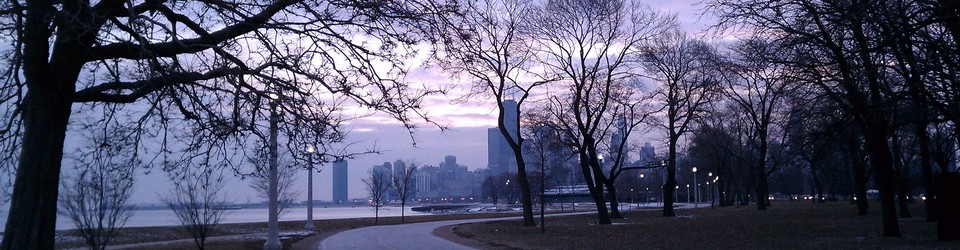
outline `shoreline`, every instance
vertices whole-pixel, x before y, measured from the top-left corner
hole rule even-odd
[[[281,241],[286,249],[316,249],[317,245],[325,238],[337,233],[347,230],[374,225],[374,218],[342,218],[340,219],[319,219],[314,222],[316,230],[312,232],[303,231],[306,220],[280,221],[278,225],[282,236]],[[147,227],[130,227],[118,229],[117,235],[111,242],[109,249],[154,249],[158,248],[173,249],[190,249],[194,247],[193,239],[178,226],[149,226]],[[249,223],[228,223],[219,225],[213,234],[207,240],[207,248],[214,249],[247,249],[253,247],[261,246],[265,240],[267,228],[267,222],[251,222]],[[410,216],[405,216],[403,223],[412,223],[447,220],[516,216],[520,212],[511,211],[507,212],[446,214],[433,214]],[[85,247],[81,238],[75,235],[76,229],[57,230],[56,249],[79,249]],[[384,225],[401,224],[400,216],[379,217],[377,225]]]

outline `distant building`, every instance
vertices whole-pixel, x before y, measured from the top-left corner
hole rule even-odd
[[[446,202],[453,201],[452,199],[459,201],[470,201],[479,198],[480,186],[483,176],[480,171],[468,171],[468,167],[457,163],[456,157],[452,155],[448,155],[438,165],[440,166],[427,165],[420,167],[414,177],[414,181],[416,189],[415,198],[419,200],[427,201],[431,200],[435,201]]]
[[[517,172],[517,164],[512,149],[506,139],[501,132],[498,127],[488,128],[488,167],[491,171],[491,174],[496,175],[504,173],[513,173]],[[504,124],[511,138],[516,141],[519,130],[519,120],[517,116],[518,107],[516,102],[512,100],[506,100],[503,102],[504,112]]]
[[[629,145],[624,140],[627,135],[626,121],[624,116],[617,116],[615,127],[616,129],[611,137],[609,147],[610,149],[609,156],[611,160],[606,163],[604,167],[607,169],[608,167],[612,167],[613,161],[619,156],[621,156],[623,162],[629,162],[629,154],[627,153],[629,150]]]
[[[656,160],[656,158],[655,148],[648,142],[641,147],[639,155],[639,160],[641,165],[643,164],[647,164]]]
[[[348,192],[348,164],[346,160],[341,159],[333,162],[333,168],[332,177],[333,189],[332,201],[335,203],[341,203],[349,201],[347,196]]]

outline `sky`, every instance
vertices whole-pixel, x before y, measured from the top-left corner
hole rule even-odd
[[[468,166],[470,170],[485,168],[487,163],[487,146],[486,132],[487,128],[496,126],[495,102],[481,100],[468,102],[453,102],[458,96],[435,96],[427,99],[424,106],[432,118],[441,124],[449,127],[449,131],[441,131],[435,126],[422,124],[415,132],[416,147],[406,131],[399,123],[376,117],[352,121],[348,125],[351,129],[346,141],[362,146],[376,145],[382,154],[361,156],[348,162],[348,197],[353,198],[364,198],[366,193],[361,180],[372,166],[398,160],[411,161],[424,165],[438,165],[447,154],[456,156],[459,164]],[[682,28],[691,33],[699,33],[707,26],[705,21],[699,16],[700,8],[694,6],[697,0],[654,0],[645,2],[656,10],[677,14]],[[172,187],[163,171],[152,171],[138,178],[132,201],[136,203],[159,203],[158,197]],[[234,178],[228,178],[227,189],[228,200],[239,203],[258,202],[262,200],[250,189],[245,181]],[[332,195],[331,169],[330,164],[314,166],[322,171],[314,176],[314,198],[320,200],[330,200]],[[444,72],[421,68],[412,70],[407,80],[464,88],[451,81]],[[300,175],[295,186],[300,187],[302,201],[306,199],[306,170],[304,175]],[[660,148],[659,143],[653,142],[656,148]]]

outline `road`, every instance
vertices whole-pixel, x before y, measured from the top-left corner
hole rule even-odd
[[[434,230],[443,226],[501,220],[521,219],[523,217],[517,216],[515,217],[489,218],[441,221],[367,227],[340,232],[325,239],[320,243],[318,249],[323,250],[350,249],[464,249],[474,249],[447,240],[433,234]],[[596,213],[594,212],[580,212],[576,213],[554,214],[547,216],[571,215]]]

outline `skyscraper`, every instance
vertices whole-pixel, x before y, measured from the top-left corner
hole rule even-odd
[[[617,117],[616,124],[616,129],[611,137],[610,146],[610,157],[616,157],[621,154],[625,162],[629,161],[629,155],[627,155],[627,151],[629,151],[629,146],[624,139],[627,134],[625,117],[621,115],[622,116]],[[620,144],[623,143],[623,145]]]
[[[332,198],[333,202],[340,203],[348,201],[347,192],[348,194],[348,186],[347,182],[348,178],[348,164],[346,160],[340,159],[333,162],[333,166],[332,179],[333,186],[332,193],[333,191]]]
[[[639,155],[639,160],[641,164],[647,164],[655,160],[656,155],[655,152],[655,148],[648,142],[641,147]]]
[[[488,167],[493,175],[511,172],[516,172],[516,160],[514,156],[513,151],[506,139],[501,132],[498,127],[488,128]],[[506,100],[503,102],[504,114],[504,125],[511,138],[515,141],[519,132],[519,120],[517,114],[518,109],[517,104],[514,100]]]

